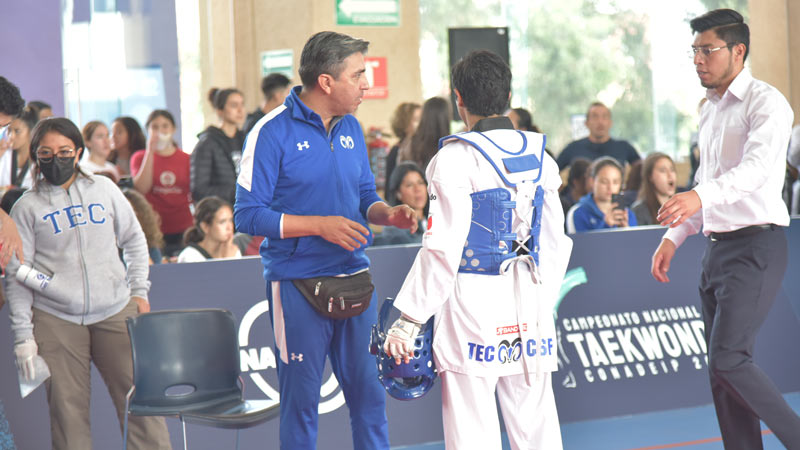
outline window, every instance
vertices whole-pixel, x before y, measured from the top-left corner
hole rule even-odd
[[[747,18],[747,0],[678,0],[671,2],[643,2],[635,0],[565,0],[556,2],[541,0],[522,1],[504,0],[420,0],[421,47],[420,52],[424,98],[449,95],[447,33],[449,27],[509,27],[510,64],[514,78],[511,106],[526,108],[532,112],[535,124],[548,136],[548,148],[556,154],[569,142],[579,137],[583,127],[572,127],[573,123],[581,124],[590,103],[599,100],[611,108],[613,116],[612,137],[629,140],[642,155],[661,150],[679,161],[687,158],[691,135],[696,130],[698,101],[706,94],[697,79],[691,59],[686,56],[693,39],[688,23],[690,19],[711,9],[726,7],[738,10]]]
[[[175,6],[173,2],[136,2],[109,0],[65,0],[62,4],[62,34],[66,113],[79,127],[92,120],[100,120],[108,124],[120,115],[132,116],[144,127],[145,120],[153,109],[164,108],[174,113],[180,129],[179,108],[180,103],[178,75],[179,70],[175,21]]]

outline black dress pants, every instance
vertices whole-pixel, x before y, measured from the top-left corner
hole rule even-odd
[[[783,228],[776,227],[750,235],[728,240],[710,240],[703,259],[703,269],[699,288],[702,304],[709,361],[709,372],[712,394],[725,449],[759,450],[763,448],[759,419],[763,420],[787,449],[800,449],[800,417],[793,411],[769,377],[752,361],[756,335],[764,322],[781,285],[788,261],[787,241]]]

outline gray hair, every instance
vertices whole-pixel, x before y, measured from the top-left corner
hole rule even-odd
[[[308,40],[303,49],[300,60],[299,74],[304,86],[310,88],[316,86],[319,75],[327,73],[337,79],[344,69],[344,59],[355,53],[366,53],[370,42],[343,34],[330,31],[323,31],[314,35]]]

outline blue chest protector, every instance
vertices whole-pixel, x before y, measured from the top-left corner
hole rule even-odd
[[[471,224],[460,262],[459,272],[495,275],[501,274],[503,262],[516,257],[529,254],[538,266],[539,262],[538,254],[544,191],[539,183],[544,153],[545,137],[541,134],[541,149],[528,149],[526,133],[517,132],[522,138],[521,149],[513,152],[501,147],[482,132],[469,132],[446,137],[440,140],[440,148],[446,140],[457,139],[470,145],[489,161],[507,187],[490,189],[471,193],[472,211]],[[513,229],[515,213],[524,214],[522,228]],[[510,200],[512,188],[517,193],[515,201]],[[518,230],[525,237],[518,241]],[[515,183],[509,180],[510,176],[515,176]],[[517,203],[521,201],[531,203],[527,205]]]

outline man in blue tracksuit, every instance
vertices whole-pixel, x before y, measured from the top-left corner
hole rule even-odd
[[[370,326],[377,321],[375,296],[365,313],[346,319],[330,319],[317,312],[290,281],[315,277],[349,275],[365,271],[370,263],[363,250],[373,239],[366,222],[415,230],[417,225],[413,210],[405,205],[390,208],[376,193],[361,127],[353,115],[367,87],[364,58],[369,42],[332,32],[320,32],[311,37],[302,51],[299,72],[303,85],[294,88],[283,104],[259,120],[247,136],[237,183],[235,222],[238,231],[267,237],[261,251],[277,351],[281,408],[280,439],[282,449],[313,449],[316,445],[321,381],[326,355],[330,358],[334,374],[341,385],[350,412],[354,449],[389,449],[384,390],[378,382],[374,358],[368,352]]]

